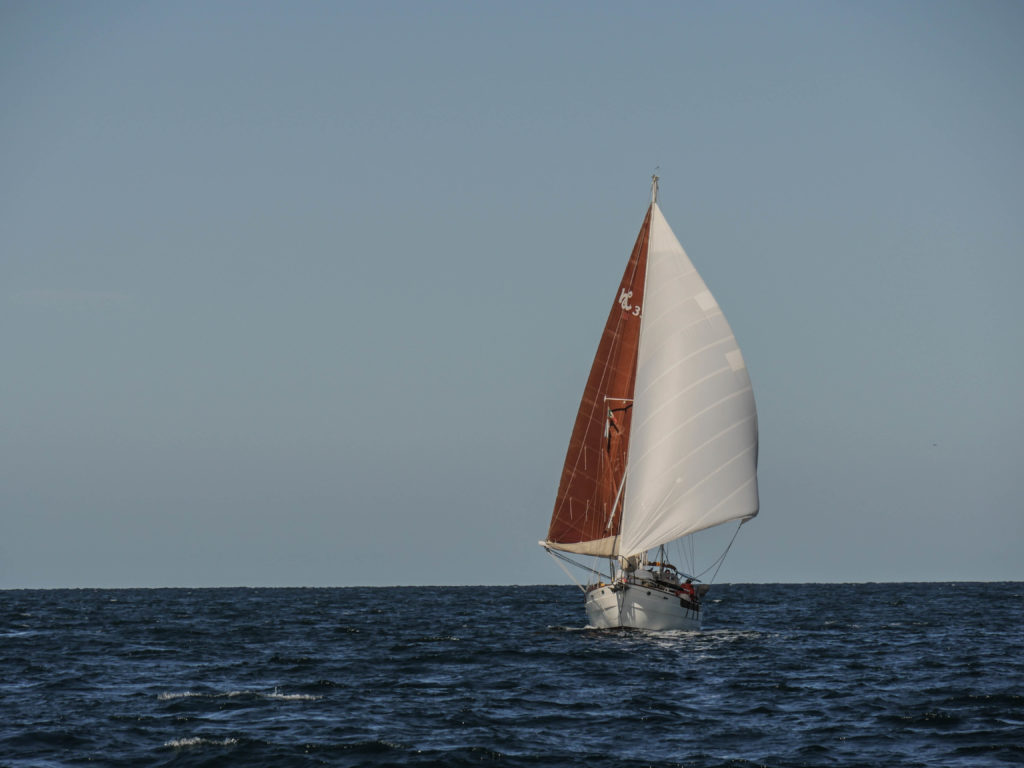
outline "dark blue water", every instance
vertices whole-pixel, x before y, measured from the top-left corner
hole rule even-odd
[[[580,591],[557,587],[0,591],[0,766],[214,766],[400,765],[773,766],[982,766],[1024,764],[1024,583],[724,586],[714,587],[701,634],[585,630]]]

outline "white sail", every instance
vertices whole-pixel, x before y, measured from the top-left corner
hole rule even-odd
[[[619,553],[626,556],[639,553],[694,532],[733,520],[750,518],[758,513],[756,410],[751,385],[740,349],[720,308],[669,227],[656,202],[652,209],[645,294],[642,312],[632,425]]]

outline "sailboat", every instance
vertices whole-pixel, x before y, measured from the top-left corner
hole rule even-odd
[[[670,561],[666,547],[709,528],[735,522],[736,531],[759,512],[757,477],[758,434],[755,401],[744,359],[726,318],[669,226],[658,204],[658,176],[652,176],[650,203],[618,288],[586,383],[566,455],[547,538],[539,543],[551,554],[585,569],[590,575],[582,588],[589,625],[599,628],[632,628],[652,630],[698,630],[708,583]],[[572,555],[594,556],[592,567],[579,563]]]

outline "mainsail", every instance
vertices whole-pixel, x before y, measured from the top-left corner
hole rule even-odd
[[[621,519],[623,482],[633,415],[633,396],[642,312],[651,214],[648,210],[619,286],[598,347],[581,401],[567,452],[545,547],[579,553],[610,556],[617,554]]]
[[[545,547],[579,553],[608,556],[637,554],[694,532],[733,520],[750,518],[758,513],[756,408],[745,363],[726,319],[665,220],[657,204],[655,178],[651,202],[616,295],[589,376],[572,433]]]

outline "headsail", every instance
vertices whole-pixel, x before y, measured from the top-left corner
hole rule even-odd
[[[623,483],[633,412],[633,395],[644,291],[651,212],[649,208],[622,277],[597,350],[579,408],[566,456],[547,539],[543,544],[551,548],[585,554],[614,555],[618,552]]]
[[[643,326],[640,336],[634,406],[620,550],[623,555],[639,553],[697,531],[732,520],[752,518],[758,513],[756,408],[746,366],[728,322],[667,223],[656,203],[652,203]]]

